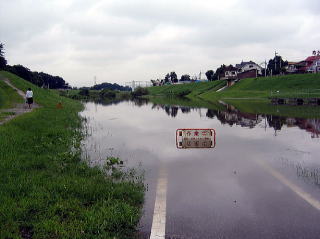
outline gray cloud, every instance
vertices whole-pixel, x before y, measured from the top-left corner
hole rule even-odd
[[[163,76],[167,72],[174,70],[179,74],[187,73],[193,74],[210,69],[214,69],[221,64],[234,64],[243,59],[260,62],[271,57],[275,49],[286,58],[293,60],[303,59],[314,49],[319,48],[320,33],[316,30],[320,28],[320,2],[316,0],[271,0],[260,2],[249,0],[230,0],[226,1],[210,0],[170,0],[155,1],[145,0],[91,0],[54,0],[50,1],[30,0],[14,0],[0,2],[0,41],[5,43],[7,58],[10,64],[24,64],[33,70],[46,71],[52,74],[60,75],[73,85],[91,85],[93,76],[97,76],[99,82],[106,81],[122,83],[133,80],[146,80]]]

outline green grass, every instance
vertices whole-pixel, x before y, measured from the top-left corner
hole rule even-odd
[[[82,123],[78,113],[83,107],[80,102],[60,96],[55,91],[42,89],[35,86],[10,73],[0,72],[4,76],[9,78],[16,87],[23,90],[29,87],[33,88],[35,101],[42,106],[32,112],[20,116],[5,124],[0,127],[0,189],[0,238],[31,238],[35,239],[46,238],[81,238],[85,239],[94,238],[132,238],[141,213],[141,206],[143,202],[143,185],[129,177],[125,180],[117,180],[98,168],[91,168],[81,160],[79,149],[82,136],[81,127]],[[63,109],[55,108],[58,102],[62,103]]]
[[[0,121],[8,117],[9,116],[15,115],[15,113],[13,112],[0,112]]]
[[[301,118],[320,118],[320,106],[302,106],[280,105],[272,105],[269,101],[263,100],[239,100],[227,99],[223,102],[225,102],[233,106],[242,112],[257,114],[273,115],[278,116],[290,117]]]
[[[194,108],[204,108],[216,110],[223,110],[227,109],[223,105],[216,101],[206,101],[199,98],[193,98],[193,99],[178,97],[172,97],[152,96],[148,96],[147,99],[149,99],[152,103],[162,105],[180,106],[184,106]]]
[[[208,82],[197,84],[173,85],[153,87],[148,88],[149,92],[149,97],[154,103],[169,104],[177,104],[196,107],[205,107],[209,109],[221,109],[221,105],[217,101],[222,100],[234,106],[243,112],[252,113],[270,114],[283,116],[296,117],[311,117],[319,118],[319,107],[315,106],[291,106],[287,105],[281,106],[275,106],[270,103],[270,97],[299,97],[303,98],[308,97],[320,97],[320,74],[302,74],[298,75],[288,75],[271,77],[267,77],[243,79],[234,85],[220,92],[215,91],[224,85],[225,81]],[[193,100],[191,102],[173,97],[171,98],[167,96],[178,96],[179,92],[188,91],[186,97]]]
[[[186,92],[190,92],[186,95],[186,97],[191,98],[197,97],[199,95],[205,92],[210,91],[215,91],[223,87],[226,83],[225,81],[214,81],[212,82],[191,83],[185,84],[173,85],[169,85],[150,87],[148,89],[150,95],[155,95],[159,96],[160,95],[173,96],[177,96],[182,93]]]
[[[233,106],[241,112],[246,113],[281,116],[285,117],[308,118],[320,118],[320,107],[316,106],[301,106],[279,105],[273,105],[267,100],[253,100],[225,99],[222,101],[232,106]],[[184,98],[170,97],[149,97],[148,98],[152,103],[161,105],[180,106],[184,106],[198,108],[205,108],[220,111],[227,111],[226,106],[222,104],[217,101],[208,101],[200,99],[199,98],[190,100]]]
[[[18,94],[14,89],[9,86],[0,78],[0,109],[5,109],[15,107],[13,106],[17,103],[21,103],[23,102],[23,98],[20,96]]]
[[[275,96],[276,91],[280,91],[276,95],[276,96],[289,97],[294,97],[298,96],[305,97],[320,97],[320,74],[303,74],[299,75],[290,75],[271,77],[252,78],[240,80],[240,81],[231,87],[221,92],[217,92],[209,91],[200,95],[201,98],[209,100],[215,99],[232,98],[267,98],[271,96]],[[313,94],[308,94],[310,92]]]
[[[179,85],[169,85],[153,87],[148,88],[150,95],[157,96],[161,95],[166,96],[170,95],[177,96],[182,92],[186,92],[186,97],[191,98],[198,97],[207,100],[212,101],[229,98],[267,98],[271,96],[284,97],[320,97],[320,74],[302,74],[298,75],[289,75],[270,77],[252,78],[240,80],[240,81],[231,87],[219,92],[215,92],[227,83],[224,81],[218,81],[199,83],[195,83]]]

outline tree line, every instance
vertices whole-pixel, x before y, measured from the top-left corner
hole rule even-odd
[[[122,86],[118,84],[114,83],[110,83],[104,82],[106,83],[97,84],[89,88],[92,90],[100,90],[107,89],[112,90],[127,91],[131,91],[131,88],[127,86]]]
[[[5,58],[4,50],[4,46],[1,42],[0,45],[0,70],[4,70],[12,73],[17,75],[22,78],[40,87],[48,88],[53,89],[61,89],[70,88],[68,84],[69,83],[66,83],[62,77],[58,76],[53,76],[47,73],[42,72],[32,71],[26,67],[22,65],[12,65],[14,66],[7,65],[7,62]]]
[[[286,72],[286,66],[288,65],[288,61],[284,61],[281,56],[277,55],[274,55],[276,56],[268,61],[266,69],[263,69],[262,74],[263,75],[277,75],[282,74]],[[198,79],[195,77],[192,78],[189,74],[182,74],[180,78],[181,79],[178,79],[177,74],[173,71],[174,72],[167,73],[163,79],[151,80],[152,84],[155,85],[163,85],[167,83],[174,83],[181,82],[194,81]],[[225,72],[228,65],[223,64],[215,70],[209,70],[205,73],[207,81],[213,81],[218,80],[222,77],[223,77]]]

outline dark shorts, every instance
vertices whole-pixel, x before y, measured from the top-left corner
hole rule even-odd
[[[33,104],[33,98],[27,98],[27,103],[29,104]]]

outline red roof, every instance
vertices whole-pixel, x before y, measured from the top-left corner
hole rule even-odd
[[[304,60],[308,62],[313,62],[317,60],[320,60],[320,55],[318,56],[310,56],[306,58],[308,59]]]

